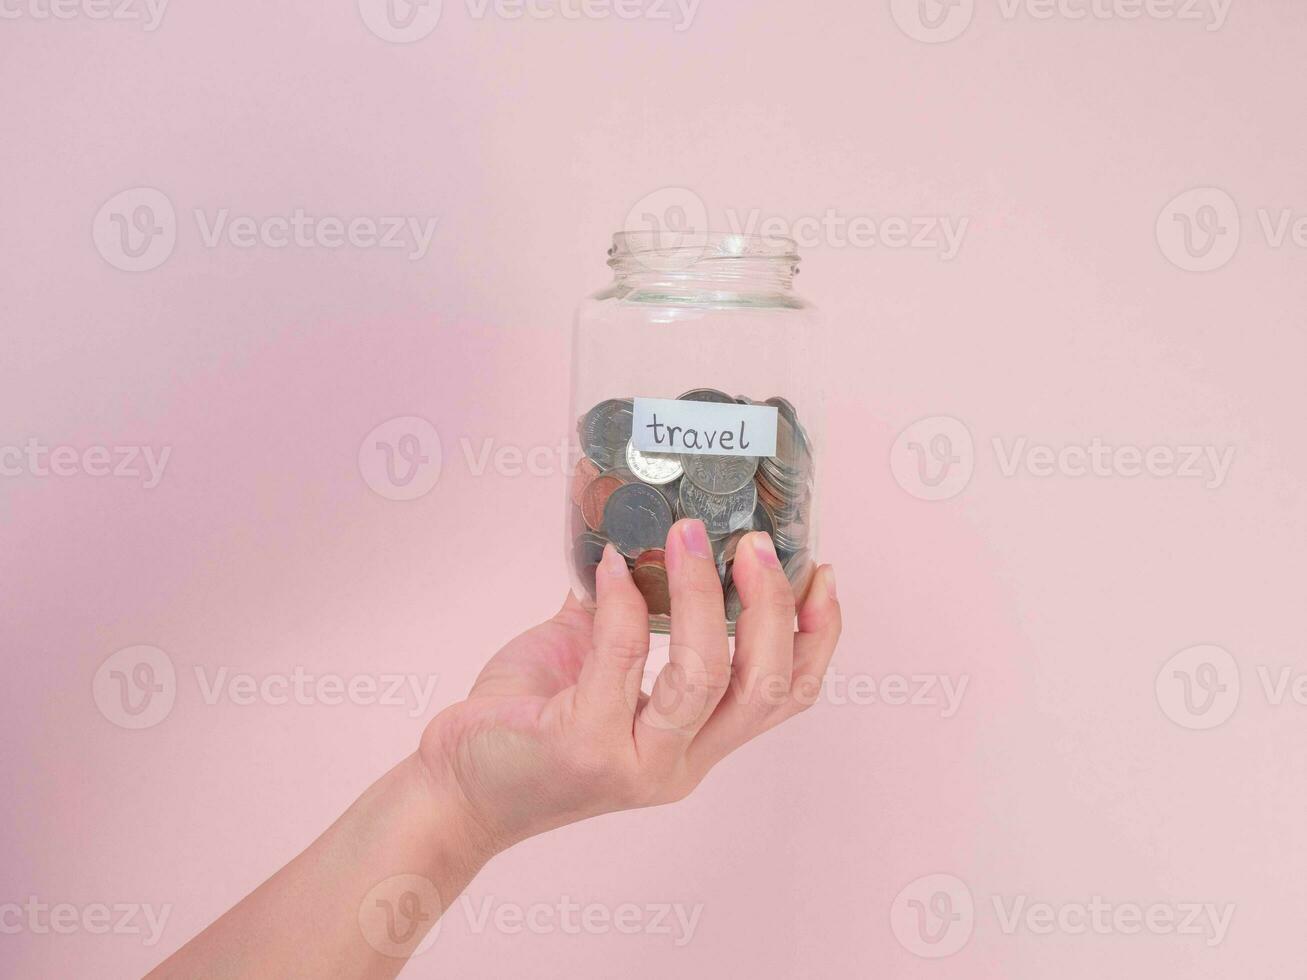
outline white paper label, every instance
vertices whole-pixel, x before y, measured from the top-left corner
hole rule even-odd
[[[641,452],[768,457],[776,454],[778,411],[774,406],[718,403],[635,397],[632,431],[635,448]]]

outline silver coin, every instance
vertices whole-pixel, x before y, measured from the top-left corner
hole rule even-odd
[[[679,478],[662,485],[650,484],[664,496],[672,510],[674,521],[679,500],[679,486],[680,480]],[[623,484],[643,482],[635,473],[625,466],[617,466],[603,471],[600,475],[617,477]]]
[[[606,539],[601,535],[586,531],[574,539],[573,547],[573,561],[578,575],[591,597],[595,596],[595,578],[597,566],[601,562]]]
[[[680,511],[682,516],[702,520],[709,535],[720,535],[751,527],[757,501],[757,487],[751,480],[742,488],[730,494],[715,494],[702,489],[687,478],[681,481],[680,498]]]
[[[678,400],[728,404],[737,403],[733,397],[720,390],[708,388],[697,388],[686,392],[678,396]]]
[[[639,479],[645,483],[657,486],[672,483],[683,475],[684,470],[680,458],[674,454],[644,453],[635,448],[633,439],[627,443],[625,454],[627,468]]]
[[[657,488],[639,483],[630,483],[617,488],[609,497],[605,506],[602,527],[608,538],[623,555],[632,558],[647,549],[665,547],[667,536],[673,523],[671,507]]]
[[[679,487],[682,480],[675,480],[666,484],[658,485],[654,487],[663,495],[672,511],[674,522],[677,517],[677,509],[679,505]]]
[[[633,404],[631,400],[609,399],[593,407],[582,419],[580,429],[583,450],[588,457],[603,469],[609,469],[621,462],[626,445],[630,441],[633,419]]]
[[[791,402],[781,396],[772,396],[764,401],[763,404],[772,406],[777,408],[779,413],[785,416],[792,422],[797,422],[797,412]]]
[[[811,495],[810,485],[805,481],[796,483],[784,482],[775,477],[770,471],[760,468],[758,478],[761,496],[773,510],[773,516],[779,517],[804,507]]]
[[[784,562],[783,569],[792,586],[796,601],[801,601],[807,592],[815,566],[808,551],[804,549],[792,555]]]
[[[759,465],[759,457],[747,456],[726,456],[687,454],[680,457],[686,478],[710,493],[723,494],[734,493],[752,482]]]
[[[797,421],[792,419],[782,412],[778,420],[776,454],[769,458],[769,468],[783,476],[803,476],[811,471],[811,452],[805,433]]]
[[[773,535],[773,539],[778,549],[791,552],[797,552],[805,547],[809,539],[809,527],[807,522],[795,522],[784,524],[778,527]]]

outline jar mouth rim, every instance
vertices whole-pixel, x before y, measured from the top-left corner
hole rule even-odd
[[[783,261],[788,264],[797,263],[800,258],[796,241],[788,237],[725,232],[693,231],[625,231],[614,234],[608,254],[611,264],[627,256],[664,255],[692,256],[702,260],[725,259],[750,259]]]

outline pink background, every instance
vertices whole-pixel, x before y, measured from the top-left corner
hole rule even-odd
[[[838,567],[847,628],[834,668],[843,675],[967,677],[962,708],[829,702],[738,753],[685,804],[577,825],[501,855],[469,889],[474,902],[703,903],[698,931],[682,949],[667,935],[476,934],[459,914],[405,974],[420,977],[1289,977],[1306,954],[1305,707],[1268,701],[1256,668],[1307,670],[1304,389],[1307,248],[1267,243],[1256,209],[1307,211],[1306,10],[1298,0],[1237,0],[1220,30],[1177,20],[1011,17],[985,1],[962,36],[942,44],[910,39],[886,3],[704,0],[686,31],[662,21],[479,19],[449,0],[437,29],[416,44],[387,44],[369,31],[354,3],[225,1],[170,6],[158,30],[94,19],[0,21],[0,444],[172,446],[163,481],[24,474],[0,478],[1,902],[171,904],[164,936],[0,933],[0,968],[14,976],[140,975],[294,855],[416,740],[424,722],[402,707],[204,703],[193,671],[440,675],[431,712],[460,697],[490,652],[562,598],[560,476],[472,474],[458,443],[554,447],[566,428],[568,323],[577,298],[604,282],[607,239],[641,197],[668,186],[693,190],[718,224],[737,214],[968,217],[961,253],[821,243],[805,250],[801,290],[825,309],[832,349],[823,484],[824,557]],[[299,206],[314,214],[438,217],[426,257],[376,249],[204,247],[192,211],[284,216]],[[1219,946],[1197,936],[1004,933],[992,900],[1234,904],[1233,922]],[[1046,445],[1235,446],[1234,466],[1219,489],[1187,478],[1002,474],[992,440]],[[1243,698],[1227,722],[1206,732],[1176,725],[1154,692],[1158,672],[1173,654],[1201,642],[1222,645],[1239,665]],[[445,447],[440,482],[412,503],[374,494],[359,473],[359,443],[379,423],[408,414],[432,421]],[[120,272],[97,252],[91,224],[106,200],[139,185],[161,189],[177,209],[177,248],[156,270]],[[888,463],[896,436],[918,418],[956,417],[975,437],[974,477],[957,496],[931,503],[904,491]],[[131,732],[110,722],[90,694],[98,666],[134,643],[162,648],[178,669],[176,706],[158,726]],[[890,907],[904,885],[933,872],[963,880],[976,900],[974,936],[951,958],[919,959],[891,928]],[[1186,272],[1170,261],[1153,228],[1168,200],[1211,185],[1237,201],[1243,242],[1222,269]]]

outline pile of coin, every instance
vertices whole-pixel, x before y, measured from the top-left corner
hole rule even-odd
[[[573,565],[590,598],[594,597],[595,573],[606,543],[611,542],[626,559],[653,617],[667,617],[670,607],[664,548],[667,534],[675,520],[686,517],[702,520],[709,535],[723,587],[727,619],[734,623],[740,612],[740,599],[731,579],[736,546],[745,533],[761,529],[770,535],[797,597],[805,593],[813,567],[809,552],[813,473],[812,446],[792,404],[778,395],[761,402],[702,387],[678,396],[685,401],[771,405],[779,412],[775,457],[724,455],[642,453],[632,443],[633,399],[615,398],[600,402],[578,419],[577,430],[582,454],[571,478]]]

